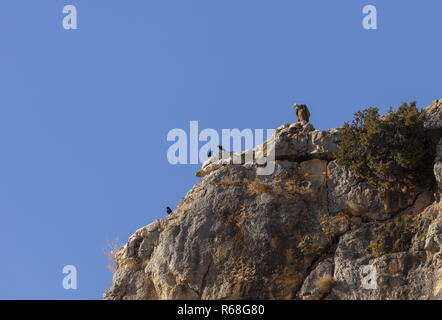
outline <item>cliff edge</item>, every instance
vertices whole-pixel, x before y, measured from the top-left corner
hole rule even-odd
[[[116,267],[111,288],[104,293],[104,299],[442,299],[442,205],[439,198],[442,187],[442,138],[438,144],[434,164],[435,187],[428,190],[407,187],[395,192],[386,192],[372,187],[354,176],[335,162],[339,130],[320,131],[305,123],[293,123],[280,126],[271,138],[275,149],[274,173],[267,176],[257,175],[258,166],[253,163],[234,164],[216,159],[207,161],[196,175],[203,178],[185,196],[174,213],[136,231],[116,255]],[[438,100],[425,109],[425,127],[428,133],[440,139],[442,131],[442,100]],[[258,154],[265,147],[260,146],[252,151]],[[244,156],[250,150],[235,155]],[[384,243],[391,242],[388,251]]]

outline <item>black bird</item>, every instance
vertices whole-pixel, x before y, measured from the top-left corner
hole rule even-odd
[[[171,208],[170,207],[166,207],[167,214],[169,215],[173,212]]]
[[[207,154],[208,157],[210,158],[212,156],[212,152],[210,149]]]
[[[225,151],[225,149],[221,146],[223,145],[218,145],[218,149],[221,151]]]

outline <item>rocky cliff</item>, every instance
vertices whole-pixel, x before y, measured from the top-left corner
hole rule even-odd
[[[439,200],[442,187],[442,139],[438,145],[434,165],[435,185],[433,189],[427,190],[405,187],[400,191],[386,192],[375,189],[355,177],[335,161],[337,146],[338,130],[318,131],[309,124],[294,123],[279,127],[271,139],[275,149],[275,172],[268,176],[257,176],[258,166],[253,163],[234,164],[214,158],[206,162],[197,175],[203,178],[186,195],[174,213],[136,231],[125,246],[116,254],[116,269],[111,287],[104,295],[104,299],[438,299],[442,297],[442,205]],[[425,109],[425,127],[430,135],[440,138],[442,129],[442,99]],[[252,151],[258,155],[266,144]],[[235,156],[244,156],[248,151]]]

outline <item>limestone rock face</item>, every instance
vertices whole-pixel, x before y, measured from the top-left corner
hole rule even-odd
[[[442,190],[442,139],[441,139],[438,144],[437,147],[435,163],[434,168],[434,173],[435,177],[438,187],[439,192],[441,192]]]
[[[294,123],[278,127],[269,142],[254,149],[209,159],[197,174],[203,178],[186,195],[174,213],[136,231],[116,256],[116,269],[111,287],[104,295],[104,299],[438,299],[442,297],[442,207],[438,201],[442,183],[442,139],[439,145],[433,171],[439,188],[432,190],[405,189],[388,193],[370,187],[335,162],[339,130],[320,131],[305,123]],[[273,147],[275,171],[270,175],[258,175],[259,165],[254,161],[269,152]],[[441,125],[440,102],[427,109],[426,125],[430,129]]]
[[[327,299],[356,299],[360,300],[375,299],[433,299],[440,298],[439,291],[435,287],[441,262],[434,254],[430,253],[425,245],[427,237],[432,237],[428,230],[437,221],[430,222],[441,213],[439,205],[434,204],[429,206],[420,213],[414,212],[414,218],[421,223],[405,247],[395,250],[381,252],[379,256],[373,254],[370,245],[379,234],[387,232],[383,227],[387,223],[394,223],[396,222],[373,223],[365,224],[361,227],[347,233],[340,239],[334,254],[334,276],[336,284]],[[368,281],[371,275],[376,275],[375,286],[371,287]]]
[[[254,149],[241,152],[225,152],[217,153],[205,162],[200,170],[195,174],[199,177],[204,177],[223,166],[239,164],[252,169],[264,157],[268,158],[273,157],[270,161],[278,160],[299,161],[313,159],[319,159],[328,160],[333,159],[337,148],[338,130],[334,129],[326,131],[315,130],[311,124],[298,122],[296,123],[286,124],[276,129],[274,135],[265,143]]]
[[[438,100],[435,100],[431,105],[424,109],[425,119],[425,123],[424,125],[426,129],[441,129],[442,127],[442,99]]]

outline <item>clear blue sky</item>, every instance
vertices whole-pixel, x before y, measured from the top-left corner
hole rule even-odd
[[[166,205],[174,207],[197,180],[194,175],[197,165],[171,166],[166,159],[168,131],[173,128],[188,128],[190,120],[198,120],[201,128],[272,128],[295,120],[292,103],[307,103],[311,108],[313,125],[321,129],[335,127],[352,118],[354,112],[364,107],[377,106],[384,110],[403,101],[417,100],[421,107],[442,96],[442,1],[310,0],[129,0],[46,0],[42,1],[0,0],[0,218],[0,299],[99,299],[111,281],[104,254],[107,243],[118,237],[123,243],[138,228],[164,216]],[[66,31],[62,29],[62,7],[67,4],[77,5],[80,30]],[[378,9],[378,31],[367,31],[362,28],[362,7],[373,3]],[[78,291],[62,289],[62,267],[69,263],[78,268]]]

